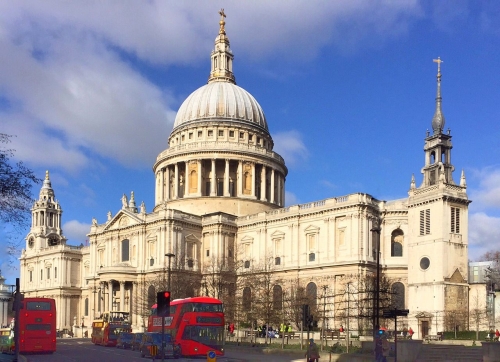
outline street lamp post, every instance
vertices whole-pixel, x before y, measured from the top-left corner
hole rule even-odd
[[[375,314],[373,320],[373,333],[376,337],[378,328],[380,328],[379,320],[380,308],[379,304],[380,300],[380,233],[381,229],[377,226],[375,226],[369,231],[376,233],[377,237],[376,238],[376,251],[375,249],[376,255],[376,279],[375,302]]]
[[[171,258],[176,256],[172,253],[168,253],[164,255],[167,257],[168,257],[168,291],[171,291]]]

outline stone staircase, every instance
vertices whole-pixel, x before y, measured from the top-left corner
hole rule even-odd
[[[481,347],[467,347],[460,345],[446,345],[428,344],[424,344],[419,355],[415,361],[418,362],[483,362],[483,352]]]

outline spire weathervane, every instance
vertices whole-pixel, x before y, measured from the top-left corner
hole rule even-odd
[[[434,62],[438,64],[437,82],[436,106],[435,114],[432,120],[432,127],[435,134],[441,134],[445,124],[445,118],[442,113],[441,104],[442,100],[441,93],[441,65],[442,61],[439,56],[437,59],[433,59],[433,63]]]
[[[437,74],[438,78],[441,78],[440,64],[443,62],[440,58],[439,56],[437,59],[433,59],[433,63],[434,62],[438,64],[438,72]]]
[[[219,34],[225,34],[225,27],[224,29],[225,23],[225,19],[226,15],[223,8],[219,11],[219,13],[221,17],[220,23],[219,21],[220,27]]]

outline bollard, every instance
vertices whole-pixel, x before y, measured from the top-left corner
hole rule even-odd
[[[216,362],[216,355],[215,351],[209,351],[207,354],[207,362]]]

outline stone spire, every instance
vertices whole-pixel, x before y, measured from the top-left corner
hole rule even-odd
[[[234,75],[232,71],[233,55],[230,49],[230,43],[225,30],[225,19],[226,15],[223,8],[219,13],[221,17],[219,22],[220,26],[219,33],[215,40],[215,47],[211,54],[211,70],[208,82],[209,83],[217,81],[221,81],[230,82],[236,84]]]
[[[47,170],[39,196],[39,200],[45,200],[54,201],[54,197],[55,197],[54,191],[52,188],[48,170]]]
[[[461,187],[467,187],[465,174],[464,170],[462,170],[460,184]]]
[[[438,59],[433,59],[434,62],[438,64],[437,83],[436,107],[436,109],[432,121],[433,134],[441,134],[445,124],[445,118],[442,112],[442,108],[441,106],[442,102],[441,91],[441,78],[440,65],[443,61],[438,56]]]

